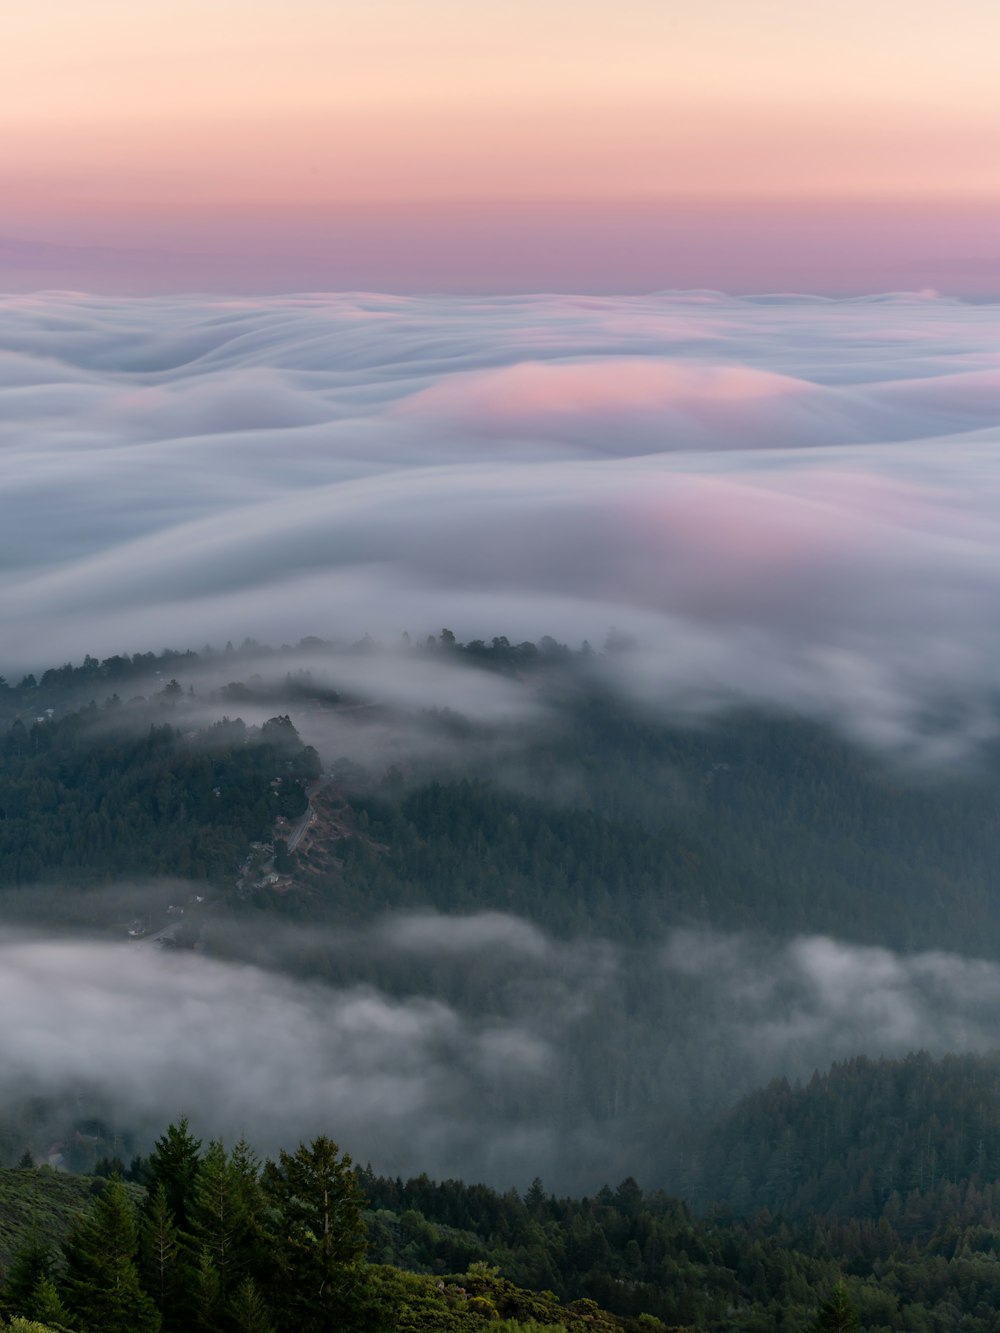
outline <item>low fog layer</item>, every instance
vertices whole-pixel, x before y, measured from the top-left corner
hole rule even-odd
[[[493,913],[461,918],[395,916],[362,931],[317,939],[316,931],[274,930],[228,942],[255,962],[232,962],[135,944],[48,940],[7,931],[0,941],[0,1008],[18,1019],[0,1029],[0,1099],[34,1095],[110,1093],[118,1125],[158,1132],[166,1119],[188,1111],[199,1133],[245,1134],[264,1151],[322,1131],[380,1171],[484,1178],[497,1185],[525,1187],[537,1171],[553,1188],[582,1189],[632,1173],[646,1183],[676,1183],[672,1137],[687,1117],[701,1122],[776,1073],[803,1077],[847,1054],[986,1048],[1000,1043],[1000,966],[931,952],[908,957],[813,937],[776,945],[734,936],[676,933],[664,943],[630,953],[601,943],[559,944],[526,921]],[[342,975],[336,985],[293,979],[288,971],[323,949]]]
[[[0,612],[6,630],[4,669],[36,668],[71,658],[240,638],[422,634],[448,624],[461,637],[600,639],[611,625],[636,633],[646,650],[629,665],[637,690],[707,708],[734,694],[818,709],[877,739],[897,742],[943,691],[962,696],[972,737],[988,728],[977,706],[991,694],[1000,642],[1000,309],[927,297],[834,302],[800,298],[732,299],[709,293],[632,298],[399,298],[359,295],[252,300],[115,300],[55,293],[0,301],[0,448],[3,452]]]

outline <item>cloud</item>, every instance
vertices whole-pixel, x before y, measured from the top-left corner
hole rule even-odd
[[[598,456],[656,453],[677,449],[812,446],[861,438],[860,429],[834,391],[787,376],[739,365],[719,365],[648,358],[619,357],[559,363],[531,361],[490,371],[460,373],[419,392],[396,408],[397,415],[461,430],[468,435],[558,442],[575,445]]]
[[[0,1006],[20,1018],[0,1035],[0,1104],[24,1097],[75,1094],[111,1099],[118,1122],[147,1134],[187,1111],[201,1134],[248,1135],[260,1149],[273,1150],[321,1132],[331,1133],[360,1160],[371,1159],[382,1169],[520,1179],[526,1158],[536,1168],[570,1163],[573,1140],[590,1132],[586,1120],[566,1125],[568,1143],[560,1147],[554,1113],[565,1063],[559,1046],[585,1014],[610,974],[598,961],[607,950],[555,944],[524,921],[488,914],[457,919],[414,916],[387,920],[367,930],[319,939],[322,932],[273,929],[239,943],[268,961],[260,965],[164,951],[150,945],[39,938],[7,929],[0,933]],[[320,946],[351,972],[351,979],[337,986],[292,979],[277,966]],[[435,965],[456,981],[462,998],[450,1000],[435,992]],[[489,987],[488,1005],[476,987]]]
[[[709,292],[629,298],[403,298],[363,294],[257,299],[110,299],[51,293],[0,301],[1,615],[7,629],[4,666],[9,672],[72,658],[230,638],[422,634],[446,623],[461,636],[601,638],[612,623],[637,635],[645,650],[626,667],[633,686],[662,706],[715,707],[736,697],[813,709],[882,744],[926,746],[920,720],[944,693],[963,700],[958,749],[986,735],[1000,631],[994,611],[1000,590],[1000,315],[995,308],[927,297],[833,302],[806,298],[736,299]]]
[[[549,946],[542,932],[528,922],[498,913],[489,912],[465,917],[426,915],[401,917],[390,921],[382,929],[383,938],[395,949],[405,953],[446,955],[456,953],[467,957],[480,951],[507,954],[543,960],[549,952]]]
[[[263,1152],[323,1132],[380,1171],[455,1176],[522,1188],[538,1173],[554,1188],[580,1191],[636,1173],[648,1185],[672,1181],[686,1130],[702,1127],[745,1093],[778,1075],[804,1078],[844,1056],[992,1048],[999,1040],[1000,966],[934,951],[904,955],[818,936],[775,940],[686,930],[629,950],[598,940],[557,941],[525,920],[495,913],[451,917],[417,913],[335,931],[220,921],[211,926],[212,943],[232,956],[163,952],[151,946],[78,939],[43,939],[6,928],[0,933],[0,1006],[18,1019],[0,1029],[0,1108],[20,1098],[73,1096],[75,1106],[110,1104],[116,1123],[147,1138],[186,1111],[199,1134],[247,1135]]]
[[[804,1079],[833,1062],[860,1054],[897,1057],[922,1049],[938,1055],[958,1051],[995,1049],[1000,1041],[997,1006],[1000,996],[1000,968],[995,963],[934,950],[905,955],[877,947],[858,946],[824,936],[798,937],[781,942],[720,933],[682,930],[672,933],[662,953],[666,975],[679,981],[690,1018],[687,1037],[677,1039],[681,1050],[699,1032],[706,1035],[703,1064],[690,1066],[700,1087],[694,1095],[711,1099],[711,1089],[726,1078],[742,1092],[778,1076]]]

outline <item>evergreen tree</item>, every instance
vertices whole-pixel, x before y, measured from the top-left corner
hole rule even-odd
[[[541,1179],[537,1175],[532,1181],[528,1191],[524,1197],[524,1203],[527,1210],[532,1217],[536,1218],[542,1215],[545,1207],[546,1197]]]
[[[249,1219],[247,1215],[244,1182],[239,1170],[229,1158],[221,1142],[212,1141],[202,1161],[196,1183],[193,1213],[193,1233],[202,1250],[210,1257],[218,1280],[218,1300],[226,1306],[234,1290],[240,1274],[248,1262]]]
[[[27,1310],[29,1317],[51,1328],[68,1328],[71,1322],[71,1318],[60,1297],[58,1290],[50,1277],[43,1275],[39,1279],[32,1293]]]
[[[188,1120],[185,1115],[176,1124],[170,1124],[164,1135],[157,1140],[147,1162],[149,1201],[154,1198],[157,1184],[162,1184],[166,1194],[167,1205],[180,1232],[190,1232],[195,1199],[195,1188],[200,1166],[201,1142],[189,1133]]]
[[[841,1279],[835,1285],[830,1295],[820,1308],[814,1327],[815,1333],[850,1333],[859,1328],[859,1317],[856,1310],[850,1300],[846,1285]]]
[[[362,1210],[365,1203],[348,1155],[340,1156],[337,1144],[324,1136],[290,1154],[281,1151],[277,1162],[267,1162],[263,1174],[263,1190],[279,1226],[274,1238],[276,1306],[282,1313],[282,1325],[306,1333],[321,1333],[353,1318],[349,1313],[363,1291],[363,1261],[367,1246]]]
[[[245,1208],[250,1216],[259,1216],[262,1206],[262,1199],[260,1186],[261,1164],[260,1159],[245,1138],[241,1137],[232,1150],[230,1156],[230,1162],[239,1182]]]
[[[219,1321],[221,1309],[219,1274],[208,1251],[204,1249],[200,1251],[198,1265],[194,1278],[192,1297],[193,1327],[201,1333],[219,1333]]]
[[[183,1329],[183,1315],[179,1309],[184,1291],[189,1285],[192,1263],[188,1248],[183,1242],[168,1204],[165,1186],[160,1180],[151,1191],[140,1227],[139,1248],[139,1271],[144,1288],[153,1298],[161,1314],[164,1330]]]
[[[112,1178],[64,1247],[66,1262],[65,1294],[71,1315],[85,1327],[105,1333],[159,1333],[161,1321],[152,1299],[142,1290],[135,1261],[138,1247],[138,1230],[134,1210],[122,1182]]]
[[[229,1314],[237,1333],[275,1333],[275,1329],[267,1306],[257,1289],[252,1278],[246,1276],[238,1286],[229,1307]]]
[[[6,1311],[16,1314],[24,1314],[29,1310],[35,1289],[42,1279],[51,1279],[53,1270],[51,1246],[41,1242],[34,1233],[26,1244],[16,1252],[0,1292],[0,1304]]]
[[[245,1225],[241,1240],[241,1248],[245,1261],[245,1266],[249,1271],[267,1270],[269,1258],[268,1249],[270,1242],[265,1214],[265,1200],[261,1182],[261,1161],[245,1138],[241,1138],[231,1151],[229,1160],[239,1194],[240,1206]]]

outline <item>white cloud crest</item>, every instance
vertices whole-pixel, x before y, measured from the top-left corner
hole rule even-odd
[[[940,299],[749,300],[704,293],[627,298],[396,298],[361,294],[237,300],[183,298],[130,300],[51,293],[0,301],[0,605],[8,670],[208,639],[419,633],[447,624],[461,636],[600,638],[611,624],[637,632],[649,652],[633,664],[635,684],[653,698],[711,705],[734,695],[818,709],[890,745],[906,738],[943,691],[966,699],[965,740],[991,730],[987,707],[1000,641],[1000,310]]]

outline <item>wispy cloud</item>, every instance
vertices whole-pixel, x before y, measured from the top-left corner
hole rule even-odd
[[[39,938],[5,929],[0,936],[0,1006],[18,1019],[0,1029],[0,1106],[25,1096],[96,1096],[141,1137],[160,1130],[165,1120],[189,1111],[199,1134],[247,1135],[265,1152],[322,1131],[380,1170],[455,1175],[524,1187],[536,1172],[557,1188],[582,1189],[632,1173],[653,1184],[672,1180],[679,1132],[693,1120],[700,1124],[776,1074],[801,1078],[843,1056],[995,1047],[999,1039],[1000,968],[992,963],[934,952],[906,956],[817,936],[774,941],[717,933],[680,931],[632,950],[593,940],[557,941],[523,919],[491,913],[457,917],[420,914],[386,918],[354,931],[217,923],[216,943],[244,962],[121,943]],[[336,982],[302,981],[301,972],[318,963]]]

